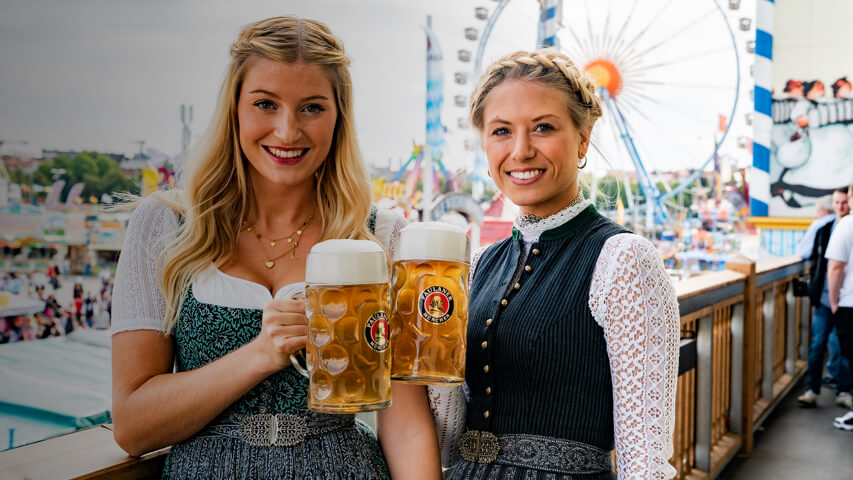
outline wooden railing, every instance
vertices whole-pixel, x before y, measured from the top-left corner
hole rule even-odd
[[[695,344],[682,349],[682,364],[692,366],[678,377],[673,463],[678,471],[677,479],[714,479],[737,453],[749,454],[753,446],[753,433],[805,372],[810,311],[808,300],[793,297],[791,280],[803,272],[804,264],[798,257],[792,257],[765,263],[730,263],[726,271],[711,273],[676,283],[683,336],[694,338]],[[81,432],[0,453],[0,480],[69,478],[90,479],[158,479],[163,466],[166,449],[138,459],[129,457],[115,444],[109,426],[100,426]]]
[[[140,458],[130,457],[115,443],[110,425],[100,425],[92,428],[0,453],[0,480],[13,480],[36,479],[40,480],[65,479],[155,480],[161,478],[167,449],[152,453]]]
[[[753,447],[753,433],[805,372],[810,311],[807,299],[793,297],[791,282],[804,271],[805,265],[797,256],[771,262],[755,263],[729,263],[727,271],[707,274],[675,284],[680,306],[682,331],[696,337],[696,369],[679,376],[673,462],[678,472],[678,479],[714,479],[737,453],[749,455]]]

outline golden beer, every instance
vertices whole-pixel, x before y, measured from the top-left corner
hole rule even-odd
[[[385,252],[375,242],[352,240],[334,240],[319,243],[311,251],[306,269],[306,313],[309,329],[306,347],[306,362],[309,381],[308,408],[314,411],[328,413],[353,413],[387,408],[391,402],[390,374],[391,364],[388,266]]]
[[[429,222],[407,226],[401,233],[399,253],[393,267],[391,338],[393,348],[392,379],[421,384],[461,384],[465,379],[465,357],[469,294],[468,290],[469,250],[467,237],[461,230],[449,225]]]

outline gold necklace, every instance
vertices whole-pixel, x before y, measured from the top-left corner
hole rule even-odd
[[[274,248],[280,241],[285,240],[291,245],[290,254],[291,262],[295,256],[295,251],[305,230],[309,225],[313,217],[313,209],[300,227],[288,236],[277,239],[269,240],[269,245]],[[261,234],[256,231],[254,224],[246,221],[244,225],[247,231],[253,234],[260,246],[266,260],[264,264],[266,268],[271,269],[275,266],[275,262],[288,254],[288,252],[272,257],[268,254],[264,245],[264,241]]]

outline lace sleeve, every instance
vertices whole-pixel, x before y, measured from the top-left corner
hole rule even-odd
[[[397,244],[401,230],[408,224],[408,221],[401,215],[392,211],[384,209],[378,209],[375,236],[386,248],[389,256],[389,260],[393,261],[396,250]]]
[[[452,466],[459,460],[458,445],[465,428],[466,418],[466,396],[462,386],[448,387],[439,386],[435,387],[429,386],[428,391],[430,406],[434,417],[443,467],[448,468]],[[472,281],[475,269],[481,255],[486,247],[481,247],[474,252],[470,263],[469,278],[469,286]]]
[[[462,386],[427,386],[430,406],[434,419],[439,446],[442,466],[446,468],[452,467],[459,459],[458,443],[465,429],[466,413],[466,401]]]
[[[472,284],[475,270],[480,258],[482,254],[488,247],[479,247],[472,255],[469,272],[469,280],[468,278],[469,288],[471,284]]]
[[[620,480],[666,480],[677,474],[668,461],[672,454],[672,437],[674,425],[680,327],[679,309],[674,288],[664,269],[660,256],[653,245],[643,238],[632,234],[619,234],[605,242],[596,265],[591,286],[589,304],[594,317],[604,330],[610,363],[614,404],[614,422],[617,465]]]
[[[162,330],[162,324],[165,313],[165,300],[159,285],[159,265],[160,255],[171,240],[177,229],[177,218],[172,210],[154,198],[148,198],[141,203],[132,214],[127,228],[116,272],[112,309],[112,334],[130,330]]]
[[[441,454],[442,464],[446,467],[452,466],[458,459],[458,441],[464,429],[465,421],[465,398],[461,387],[433,386],[428,386],[427,389],[430,408],[433,416]],[[392,261],[395,255],[400,232],[408,223],[406,219],[391,211],[380,209],[378,213],[375,236],[387,249]]]

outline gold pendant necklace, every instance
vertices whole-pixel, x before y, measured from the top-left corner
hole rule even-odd
[[[289,253],[291,262],[295,256],[295,251],[304,232],[309,225],[313,217],[313,209],[301,226],[288,236],[277,239],[269,240],[265,242],[262,238],[262,235],[255,230],[254,223],[244,222],[247,231],[253,234],[257,241],[266,260],[263,265],[270,270],[275,266],[275,262],[285,256]],[[291,247],[289,252],[286,252],[274,257],[270,256],[267,252],[265,247],[265,243],[269,242],[269,246],[274,247],[282,240],[286,240]]]

